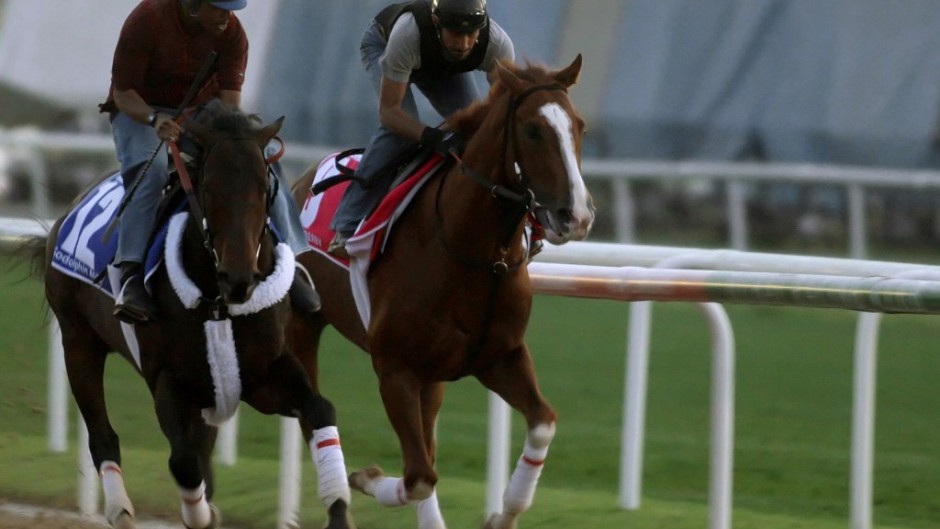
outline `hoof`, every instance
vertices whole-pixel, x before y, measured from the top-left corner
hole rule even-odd
[[[483,525],[483,529],[516,529],[517,525],[516,522],[516,518],[512,518],[499,514],[491,514]]]
[[[126,510],[122,510],[120,513],[113,517],[108,517],[109,524],[115,529],[135,529],[136,527],[133,515]]]
[[[418,481],[408,492],[408,496],[409,500],[420,501],[427,499],[434,493],[434,486],[422,481]]]
[[[328,525],[323,529],[358,529],[348,511],[348,506],[343,500],[337,500],[328,509],[329,520]]]
[[[368,495],[373,495],[366,490],[366,485],[374,480],[379,479],[385,476],[384,472],[377,464],[352,473],[348,476],[349,486],[353,489]]]
[[[191,528],[183,524],[186,529],[218,529],[221,525],[221,515],[219,509],[213,504],[209,504],[211,516],[209,524],[203,528]]]

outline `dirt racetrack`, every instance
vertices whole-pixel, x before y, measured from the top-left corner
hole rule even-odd
[[[0,529],[100,529],[108,527],[89,520],[68,516],[59,515],[52,513],[32,515],[26,514],[13,513],[6,511],[0,511]]]
[[[110,527],[101,516],[91,519],[76,513],[18,504],[4,503],[0,500],[0,529],[109,529]],[[163,522],[137,520],[138,529],[181,529],[183,524],[170,524]]]

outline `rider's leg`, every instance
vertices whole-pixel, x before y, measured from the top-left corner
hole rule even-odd
[[[282,172],[276,163],[271,169],[277,179],[276,185],[277,189],[271,209],[271,220],[280,238],[289,245],[295,256],[306,251],[310,250],[300,219],[298,210],[290,194],[290,189],[282,176]],[[309,276],[296,268],[294,278],[289,291],[289,296],[295,309],[309,313],[314,313],[320,310],[321,306],[320,298]]]
[[[389,130],[380,126],[371,139],[356,170],[356,177],[366,182],[365,187],[354,181],[348,186],[331,223],[331,227],[344,241],[353,234],[360,221],[374,209],[385,195],[394,176],[391,171],[383,170],[414,144]]]
[[[115,316],[128,323],[144,323],[153,318],[157,307],[145,289],[143,264],[158,207],[167,178],[167,155],[153,129],[149,125],[138,123],[124,113],[115,113],[112,123],[113,137],[125,184],[125,193],[134,192],[122,213],[114,265],[121,269],[121,291],[116,299]],[[160,151],[154,156],[159,145]]]
[[[382,170],[414,144],[380,125],[369,141],[356,172],[357,177],[368,183],[365,188],[354,180],[347,187],[330,226],[336,232],[328,250],[333,255],[344,258],[349,258],[345,248],[345,242],[355,231],[361,220],[373,210],[385,195],[394,176],[382,174]],[[360,44],[360,60],[369,77],[374,91],[379,96],[382,77],[379,61],[384,52],[387,42],[379,24],[374,19],[363,34]],[[401,104],[403,109],[418,120],[418,109],[413,93],[409,87]]]

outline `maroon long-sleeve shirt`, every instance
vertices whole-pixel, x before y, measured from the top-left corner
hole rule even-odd
[[[99,106],[102,112],[117,111],[113,95],[115,90],[123,91],[133,88],[149,105],[175,108],[179,106],[207,56],[214,50],[219,54],[212,74],[191,105],[197,105],[218,96],[221,90],[240,91],[243,83],[248,51],[248,39],[243,27],[234,14],[230,14],[230,20],[225,30],[216,37],[199,28],[189,29],[184,25],[182,17],[187,15],[182,12],[179,0],[142,0],[124,22],[114,54],[111,84],[107,101]]]

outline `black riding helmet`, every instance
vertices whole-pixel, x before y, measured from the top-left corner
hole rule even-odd
[[[432,0],[432,14],[437,17],[440,26],[457,32],[468,33],[483,29],[487,23],[486,0]]]

